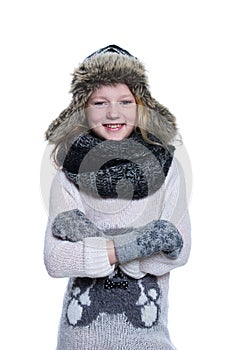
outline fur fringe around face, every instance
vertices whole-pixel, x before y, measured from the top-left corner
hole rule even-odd
[[[175,117],[170,113],[168,109],[156,101],[151,95],[149,90],[148,81],[144,66],[137,58],[116,53],[103,53],[86,59],[74,72],[70,91],[73,96],[71,103],[50,125],[45,135],[48,141],[55,144],[62,140],[75,125],[82,113],[84,117],[84,110],[87,102],[92,93],[102,85],[114,85],[119,83],[127,85],[131,91],[133,95],[141,101],[144,107],[152,111],[154,120],[152,127],[158,127],[158,136],[164,143],[168,143],[176,136],[177,132]],[[148,123],[153,122],[149,119]]]

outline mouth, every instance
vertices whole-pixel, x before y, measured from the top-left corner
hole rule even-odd
[[[103,124],[104,127],[108,130],[113,131],[117,131],[119,130],[127,124],[123,123],[117,123],[115,124]]]

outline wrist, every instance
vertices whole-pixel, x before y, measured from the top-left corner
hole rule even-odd
[[[108,240],[107,239],[106,244],[108,255],[109,261],[111,265],[112,265],[118,262],[118,260],[116,254],[114,243],[114,241],[112,240]]]

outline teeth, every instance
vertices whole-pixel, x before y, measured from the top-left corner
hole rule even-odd
[[[113,129],[119,128],[122,124],[106,124],[106,127]]]

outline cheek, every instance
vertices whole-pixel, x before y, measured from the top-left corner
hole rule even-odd
[[[126,117],[128,118],[126,118],[129,123],[131,124],[135,124],[137,120],[137,112],[138,111],[135,110],[131,111]]]
[[[86,116],[87,120],[89,126],[93,126],[97,124],[98,124],[100,118],[98,118],[97,114],[92,111],[88,111],[90,112],[86,112]]]

